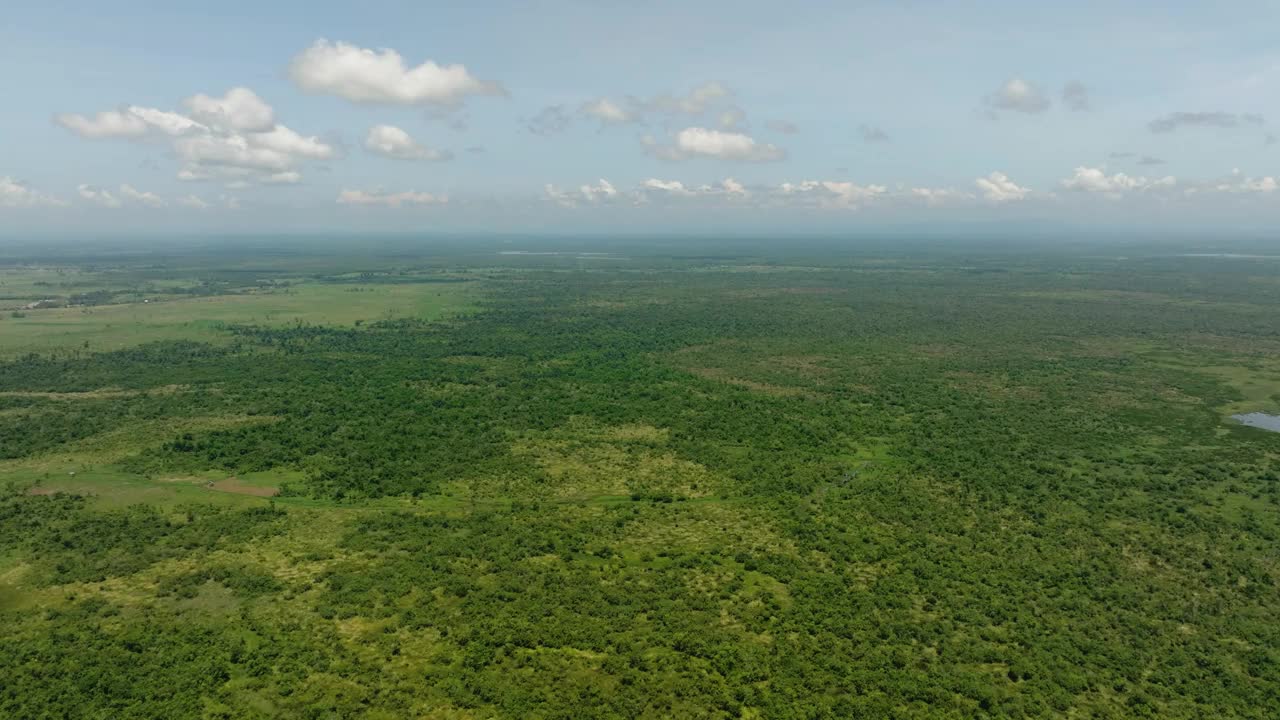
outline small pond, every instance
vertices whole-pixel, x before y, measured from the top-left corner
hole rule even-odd
[[[1272,431],[1276,432],[1280,432],[1280,415],[1274,415],[1258,412],[1242,414],[1233,415],[1232,418],[1245,425]]]

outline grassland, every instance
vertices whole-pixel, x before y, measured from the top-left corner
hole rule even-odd
[[[190,257],[163,266],[150,258],[76,266],[29,259],[5,276],[17,295],[66,283],[64,299],[92,286],[107,304],[35,310],[0,323],[0,539],[0,714],[16,717],[888,718],[1269,718],[1280,704],[1280,435],[1231,424],[1232,411],[1280,411],[1280,294],[1269,264],[1127,252],[1123,263],[1109,255],[943,249],[860,254],[822,248],[676,255],[638,246],[586,264],[569,255],[511,256],[501,244],[432,258]],[[84,320],[83,336],[40,335],[25,321],[64,315]]]
[[[437,319],[468,311],[474,304],[474,285],[466,282],[387,285],[332,284],[301,282],[280,287],[247,289],[229,294],[185,298],[161,295],[138,298],[131,302],[91,306],[13,310],[0,317],[0,355],[11,357],[32,352],[45,353],[55,350],[86,350],[104,352],[163,340],[188,340],[204,342],[227,342],[231,336],[224,330],[231,325],[274,327],[296,324],[348,326],[358,323],[401,318]]]

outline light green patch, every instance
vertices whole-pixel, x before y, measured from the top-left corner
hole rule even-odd
[[[1205,372],[1209,373],[1236,389],[1243,398],[1220,408],[1224,415],[1255,412],[1275,412],[1280,409],[1280,362],[1230,366],[1212,366],[1201,368]]]
[[[724,502],[674,503],[668,512],[646,514],[643,519],[627,526],[626,535],[622,545],[642,553],[653,554],[669,551],[675,553],[693,552],[713,548],[729,548],[785,554],[796,554],[795,544],[780,533],[768,519],[734,503]]]
[[[0,357],[58,350],[110,351],[162,340],[192,340],[217,343],[229,341],[232,336],[223,329],[227,325],[286,326],[296,324],[349,326],[364,322],[405,318],[438,319],[472,310],[475,296],[473,283],[423,283],[356,285],[304,283],[218,296],[155,300],[127,304],[26,310],[18,318],[8,314],[0,320]]]
[[[598,426],[586,419],[579,418],[564,427],[547,433],[535,433],[514,443],[512,452],[537,464],[550,482],[540,489],[553,498],[593,498],[603,496],[670,496],[692,498],[713,495],[723,486],[722,480],[702,465],[683,459],[664,447],[667,437],[667,430],[644,425]]]

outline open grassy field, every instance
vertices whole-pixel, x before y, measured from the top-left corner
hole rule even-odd
[[[1280,297],[1256,263],[1132,255],[1132,259],[1032,252],[884,251],[864,256],[821,248],[777,254],[619,249],[617,259],[578,263],[574,255],[497,255],[504,246],[427,264],[404,257],[347,268],[332,259],[263,260],[248,281],[214,258],[161,269],[146,258],[113,266],[116,277],[152,276],[205,294],[184,298],[150,284],[153,301],[42,309],[0,322],[0,596],[0,714],[139,717],[1076,718],[1269,718],[1280,699],[1280,435],[1231,423],[1233,411],[1280,412]],[[63,275],[88,284],[95,269],[65,266]]]
[[[109,351],[161,340],[189,340],[205,342],[225,342],[232,336],[224,330],[228,325],[252,325],[274,327],[297,324],[347,326],[359,323],[402,318],[438,319],[466,312],[475,305],[475,282],[431,282],[396,284],[321,283],[303,281],[280,286],[229,288],[226,294],[192,297],[158,294],[141,294],[125,298],[132,301],[99,305],[12,310],[0,315],[0,356],[11,357],[32,352],[42,353],[57,350]]]

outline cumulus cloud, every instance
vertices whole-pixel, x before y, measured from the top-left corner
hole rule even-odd
[[[1151,121],[1148,125],[1149,130],[1154,133],[1169,133],[1184,128],[1204,127],[1215,128],[1259,127],[1265,124],[1265,118],[1256,114],[1238,114],[1222,112],[1174,112]]]
[[[564,105],[552,105],[544,108],[525,124],[530,133],[543,136],[557,134],[566,130],[572,123],[572,119]]]
[[[9,176],[0,176],[0,207],[17,208],[25,208],[43,206],[64,206],[66,201],[35,191],[24,183]]]
[[[448,202],[447,196],[435,195],[426,192],[406,191],[392,193],[380,190],[367,191],[359,190],[342,190],[336,201],[339,204],[361,206],[380,206],[392,208],[399,208],[405,206],[413,206],[443,204]]]
[[[57,123],[83,137],[91,139],[116,138],[137,138],[157,133],[170,136],[177,136],[198,131],[204,131],[208,128],[192,119],[181,114],[138,106],[129,106],[122,110],[100,112],[90,118],[79,114],[62,114],[55,117]]]
[[[1072,81],[1065,84],[1062,91],[1062,102],[1070,111],[1086,111],[1091,110],[1091,102],[1087,88],[1081,83],[1077,81]]]
[[[317,136],[304,136],[283,125],[275,125],[270,131],[253,133],[245,135],[250,145],[274,151],[292,157],[319,160],[329,159],[335,156],[336,152],[333,146],[321,141]]]
[[[563,190],[552,184],[545,184],[544,189],[544,194],[547,198],[564,207],[576,207],[583,203],[593,203],[609,201],[620,198],[621,195],[614,185],[607,180],[602,178],[594,184],[587,183],[582,185],[576,190]]]
[[[122,202],[107,190],[84,184],[80,184],[77,189],[79,196],[85,200],[106,208],[121,208]]]
[[[337,148],[315,136],[305,136],[275,121],[274,110],[251,90],[237,86],[220,97],[198,94],[186,99],[185,105],[190,115],[133,105],[122,110],[101,112],[94,116],[62,115],[55,118],[58,123],[87,139],[161,137],[172,143],[173,154],[183,163],[177,176],[182,180],[204,180],[229,177],[242,180],[248,177],[293,172],[301,161],[333,159]]]
[[[986,200],[996,203],[1005,203],[1024,199],[1031,191],[1027,188],[1019,186],[1003,173],[996,171],[985,177],[976,179],[975,183]]]
[[[178,198],[175,202],[179,206],[192,209],[198,209],[202,210],[210,207],[209,203],[197,196],[193,195],[188,195],[183,197]]]
[[[783,160],[786,156],[785,151],[775,145],[758,142],[744,133],[727,132],[699,127],[691,127],[680,131],[671,144],[660,144],[651,138],[646,138],[644,142],[649,152],[662,159],[671,160],[685,160],[695,158],[708,158],[730,161],[753,162],[767,162]]]
[[[732,178],[727,178],[715,184],[690,185],[677,180],[664,180],[650,177],[628,191],[620,190],[607,180],[601,179],[595,184],[585,184],[575,189],[563,189],[551,184],[544,185],[544,196],[549,200],[568,209],[587,205],[626,201],[638,205],[659,201],[674,201],[680,198],[698,198],[734,201],[749,198],[752,194],[743,184]]]
[[[275,124],[274,109],[249,89],[244,87],[236,87],[231,89],[221,98],[198,94],[185,100],[185,105],[192,119],[213,127],[237,131],[247,131],[258,132],[271,130]]]
[[[580,108],[581,113],[607,124],[620,124],[632,122],[637,119],[637,113],[607,98],[600,98],[584,103]]]
[[[124,184],[120,186],[120,193],[126,200],[147,206],[156,208],[165,206],[165,201],[154,193],[147,191],[141,191],[128,184]]]
[[[1066,190],[1104,194],[1110,197],[1118,197],[1128,192],[1143,192],[1161,188],[1169,188],[1176,185],[1176,178],[1169,176],[1153,179],[1140,176],[1130,176],[1124,173],[1116,173],[1108,176],[1102,168],[1076,167],[1072,176],[1063,180],[1060,185]]]
[[[714,114],[714,120],[724,128],[740,127],[745,121],[746,112],[732,104],[733,93],[721,83],[712,81],[698,85],[685,94],[663,93],[647,99],[629,97],[621,101],[605,97],[597,98],[584,103],[579,109],[582,114],[600,121],[604,124],[621,124],[644,121],[655,118],[676,119],[683,118],[686,123],[690,117]]]
[[[679,198],[700,198],[712,201],[723,201],[734,202],[748,199],[753,195],[742,183],[731,177],[714,184],[689,185],[677,180],[665,180],[650,178],[644,181],[635,192],[640,202],[647,202],[662,198],[670,199]]]
[[[1042,113],[1050,107],[1050,101],[1036,86],[1020,78],[1012,78],[996,91],[986,96],[983,100],[984,104],[992,111],[1012,111],[1033,114]]]
[[[469,96],[505,94],[500,85],[475,78],[465,66],[458,64],[441,66],[429,60],[410,68],[402,56],[393,49],[370,50],[346,43],[320,39],[293,59],[289,70],[292,80],[301,88],[309,92],[331,94],[359,103],[412,104],[458,104]]]
[[[177,140],[174,144],[174,149],[179,158],[189,165],[190,175],[198,175],[202,169],[215,168],[227,168],[272,173],[288,170],[295,160],[287,153],[251,142],[247,137],[238,135],[223,136],[215,135],[202,135]]]
[[[931,206],[935,206],[954,201],[972,200],[974,196],[970,193],[965,192],[952,188],[942,188],[914,187],[909,190],[910,197],[922,201]]]
[[[834,208],[857,209],[869,203],[885,197],[890,193],[887,186],[875,184],[869,185],[861,185],[848,181],[808,180],[796,183],[785,182],[777,187],[775,194],[784,197],[811,200],[821,207]]]
[[[394,159],[422,161],[439,161],[449,159],[449,154],[422,145],[413,140],[405,130],[389,125],[376,125],[369,129],[364,142],[364,147],[370,152]]]
[[[596,185],[587,184],[580,187],[580,192],[585,199],[590,202],[595,202],[596,200],[613,198],[617,196],[618,192],[610,182],[604,179],[600,179]]]
[[[642,184],[642,188],[648,190],[656,190],[675,195],[693,195],[694,193],[686,187],[682,182],[673,180],[669,181],[660,180],[655,178],[646,179]]]
[[[150,128],[139,116],[127,110],[121,111],[103,111],[90,118],[80,114],[66,113],[54,117],[57,123],[83,137],[94,139],[116,137],[140,137],[146,135]]]
[[[1189,188],[1186,192],[1190,195],[1200,192],[1241,194],[1259,193],[1268,195],[1277,191],[1280,187],[1275,177],[1267,176],[1256,178],[1244,175],[1238,168],[1232,170],[1231,174],[1227,179],[1206,183],[1201,186]]]
[[[882,129],[876,126],[860,125],[858,129],[859,134],[864,142],[871,144],[890,142],[890,137]]]

